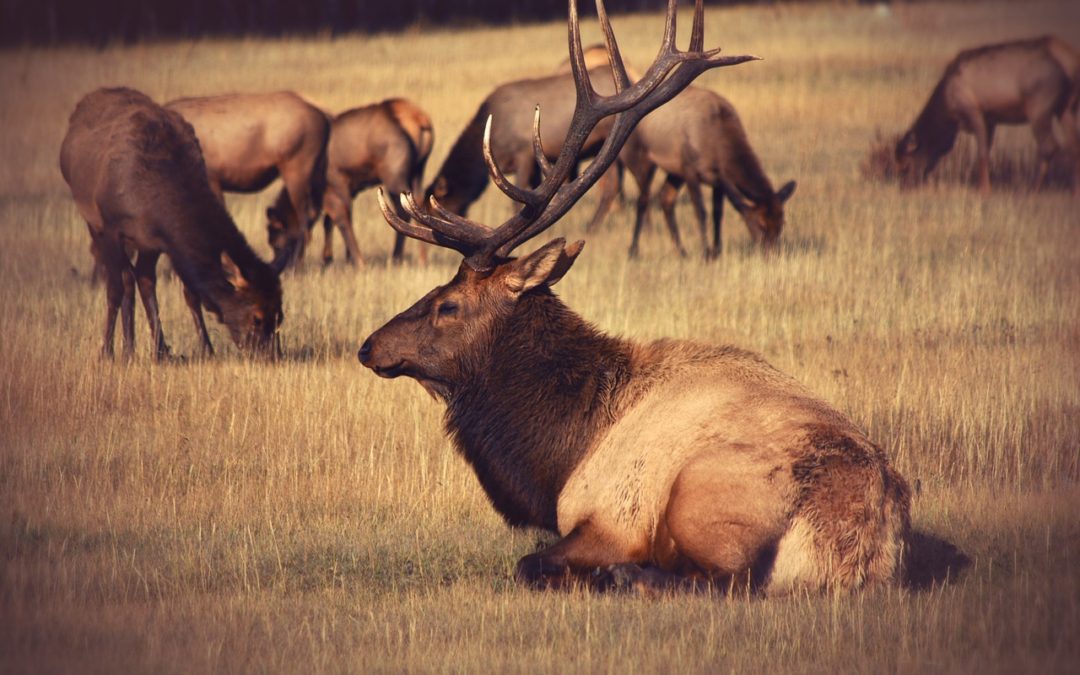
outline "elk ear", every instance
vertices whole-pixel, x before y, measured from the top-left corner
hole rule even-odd
[[[225,274],[227,280],[234,289],[238,291],[248,287],[248,283],[235,263],[227,253],[222,252],[221,257],[222,270]]]
[[[793,179],[784,184],[776,194],[776,196],[780,203],[784,203],[790,198],[796,189],[797,184]]]
[[[511,292],[517,294],[523,293],[542,284],[552,285],[562,278],[569,269],[583,248],[585,241],[579,241],[567,246],[563,238],[558,238],[530,254],[510,263],[510,271],[506,278],[506,285]]]
[[[906,155],[910,155],[917,151],[918,147],[918,141],[914,133],[910,131],[904,135],[898,143],[896,149],[896,159],[901,159]]]

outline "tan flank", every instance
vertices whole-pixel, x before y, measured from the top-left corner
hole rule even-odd
[[[275,254],[273,265],[279,270],[292,262],[302,260],[310,227],[318,216],[325,186],[326,164],[326,149],[331,123],[323,112],[293,92],[233,94],[178,99],[164,106],[180,113],[194,128],[204,155],[211,186],[220,198],[222,192],[258,192],[280,176],[295,212],[304,214],[303,225],[291,231],[271,230],[268,235]]]

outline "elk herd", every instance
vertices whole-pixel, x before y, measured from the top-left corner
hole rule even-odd
[[[160,105],[131,88],[102,89],[84,96],[71,115],[59,162],[105,278],[107,303],[102,353],[112,357],[116,316],[121,314],[124,356],[134,351],[134,294],[137,286],[150,327],[154,357],[169,357],[155,293],[157,259],[166,254],[181,282],[204,352],[213,353],[202,310],[210,310],[241,348],[275,357],[282,314],[281,271],[300,262],[320,214],[324,225],[323,261],[333,260],[332,231],[341,232],[347,262],[360,263],[362,252],[353,228],[352,198],[377,185],[377,202],[397,237],[392,257],[401,260],[406,238],[457,251],[463,258],[456,275],[371,334],[359,348],[359,362],[383,378],[410,377],[446,406],[446,430],[499,513],[512,525],[540,527],[559,534],[557,542],[518,561],[516,578],[534,587],[578,586],[649,590],[740,585],[766,593],[859,588],[898,580],[909,526],[910,492],[885,455],[851,420],[752,352],[674,339],[639,343],[604,334],[572,311],[551,291],[583,251],[584,243],[555,239],[527,254],[514,252],[558,221],[596,182],[601,193],[589,230],[604,220],[629,170],[639,189],[630,256],[636,256],[655,174],[662,169],[661,208],[677,251],[686,256],[675,218],[676,196],[686,186],[707,258],[720,257],[723,204],[727,199],[765,251],[777,248],[795,181],[773,187],[731,101],[691,82],[703,72],[756,59],[705,50],[703,2],[696,0],[688,50],[675,48],[677,0],[669,0],[659,55],[640,74],[625,65],[601,0],[595,3],[605,42],[587,49],[581,43],[576,0],[569,0],[569,60],[550,75],[501,84],[484,99],[426,188],[421,181],[435,140],[430,116],[411,101],[395,98],[331,115],[291,92],[185,98]],[[925,108],[894,150],[908,183],[924,179],[963,128],[977,136],[980,188],[989,190],[988,151],[996,124],[1031,123],[1044,164],[1061,147],[1080,156],[1076,120],[1080,99],[1080,60],[1070,47],[1053,37],[963,51],[948,67]],[[265,215],[271,263],[255,255],[224,206],[222,192],[259,192],[280,177],[282,189]],[[468,209],[491,182],[517,205],[514,215],[495,228],[468,219]],[[702,189],[711,190],[711,228]],[[1061,144],[1051,131],[1054,119],[1064,131]]]

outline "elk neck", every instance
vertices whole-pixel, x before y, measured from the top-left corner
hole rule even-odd
[[[484,127],[490,110],[485,102],[454,144],[436,177],[436,181],[441,180],[445,182],[446,195],[435,195],[447,208],[460,214],[464,214],[470,204],[482,194],[488,184],[488,174],[482,152]]]
[[[208,191],[204,199],[194,199],[187,206],[190,218],[173,220],[177,223],[187,221],[192,227],[167,233],[168,252],[173,265],[183,282],[196,293],[206,307],[220,316],[225,308],[236,301],[235,290],[223,271],[221,256],[223,252],[232,259],[248,283],[264,292],[270,292],[279,282],[276,273],[254,253],[221,204]]]
[[[920,147],[920,151],[937,156],[943,155],[951,150],[959,130],[957,122],[953,119],[948,109],[946,90],[951,80],[959,72],[955,60],[947,69],[945,74],[936,86],[926,104],[916,119],[912,127]]]
[[[593,443],[615,421],[621,391],[631,374],[631,343],[603,334],[569,309],[544,286],[521,297],[512,314],[493,331],[449,398],[445,424],[459,451],[468,459],[496,509],[513,525],[530,525],[557,531],[556,506],[561,489]]]

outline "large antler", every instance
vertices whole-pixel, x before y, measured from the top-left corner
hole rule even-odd
[[[419,208],[409,193],[401,196],[402,207],[414,222],[403,220],[388,202],[381,187],[378,193],[380,207],[389,224],[404,235],[458,251],[465,255],[467,264],[477,271],[490,269],[524,242],[542,232],[564,215],[612,164],[635,126],[644,116],[675,96],[704,71],[757,59],[753,56],[719,56],[720,49],[703,51],[704,22],[702,0],[696,0],[689,51],[680,51],[675,46],[677,0],[668,0],[664,37],[657,57],[639,81],[631,85],[602,0],[596,0],[597,13],[605,37],[616,93],[601,97],[593,87],[586,68],[579,26],[576,0],[569,0],[568,32],[572,71],[576,89],[576,106],[561,152],[553,165],[545,158],[540,139],[540,109],[537,105],[534,118],[534,152],[544,178],[537,188],[530,190],[516,186],[508,180],[496,164],[490,146],[491,116],[485,127],[483,153],[494,184],[523,207],[507,221],[493,229],[453,213],[442,207],[433,196],[430,200],[431,211]],[[565,182],[576,165],[587,138],[600,121],[611,115],[618,115],[597,156],[572,182]]]

